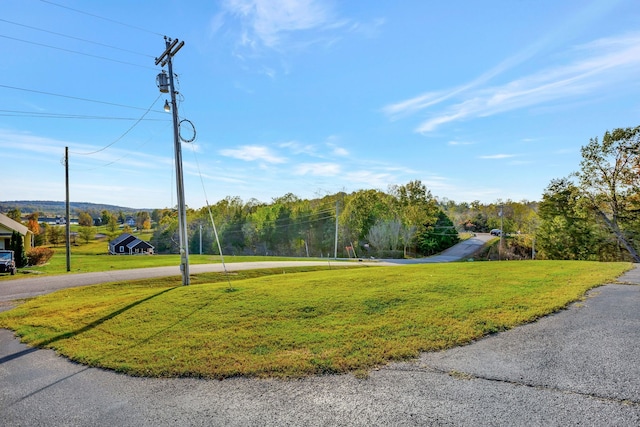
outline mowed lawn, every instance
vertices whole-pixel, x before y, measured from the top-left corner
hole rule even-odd
[[[237,273],[229,280],[223,275],[213,273],[194,277],[192,286],[181,287],[179,278],[108,284],[65,290],[29,300],[9,311],[0,314],[0,327],[12,329],[28,344],[53,349],[76,362],[141,376],[223,378],[237,376],[293,378],[317,374],[351,372],[362,376],[375,366],[418,356],[420,352],[438,350],[463,344],[488,334],[504,330],[554,312],[581,298],[588,289],[614,280],[633,265],[626,263],[610,263],[555,261],[532,261],[528,262],[477,262],[415,265],[396,267],[363,267],[306,271],[280,269]]]

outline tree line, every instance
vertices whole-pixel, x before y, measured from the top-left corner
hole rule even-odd
[[[360,190],[350,194],[339,193],[316,199],[302,199],[290,193],[264,204],[254,199],[245,202],[237,197],[228,197],[212,205],[197,210],[187,209],[187,215],[190,253],[199,253],[202,246],[204,253],[219,253],[214,231],[217,231],[223,254],[331,257],[398,257],[434,254],[454,244],[459,240],[456,229],[427,188],[418,180],[404,185],[391,187],[387,193],[377,190]],[[177,214],[174,209],[154,210],[151,216],[156,225],[151,242],[158,252],[178,253]]]
[[[608,130],[601,139],[593,138],[581,150],[582,157],[579,170],[566,177],[553,179],[543,193],[541,202],[507,200],[486,204],[479,201],[459,203],[434,197],[426,186],[418,180],[402,185],[391,186],[386,190],[363,189],[349,194],[343,192],[314,199],[302,199],[290,193],[266,203],[253,199],[244,201],[237,197],[227,197],[211,206],[187,210],[189,251],[193,253],[219,254],[213,224],[224,254],[332,257],[348,256],[394,258],[427,256],[437,253],[458,242],[460,232],[478,233],[496,229],[503,230],[500,259],[555,259],[611,261],[626,260],[639,262],[640,216],[640,127]],[[156,209],[136,212],[134,226],[123,231],[153,229],[151,241],[158,253],[177,253],[179,249],[177,210],[173,209]],[[36,244],[57,244],[65,238],[61,228],[38,225],[37,214],[30,214],[26,224],[37,236]],[[100,214],[100,220],[111,237],[121,232],[125,216],[105,209]],[[89,241],[97,213],[79,212],[80,229],[90,231],[79,236]],[[10,209],[8,215],[20,219],[19,209]]]

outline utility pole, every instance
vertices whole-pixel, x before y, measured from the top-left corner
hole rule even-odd
[[[64,161],[65,169],[65,179],[66,199],[65,208],[66,246],[66,271],[69,272],[71,268],[70,263],[70,208],[69,185],[69,164],[68,145],[65,149],[65,157]]]
[[[338,213],[339,215],[338,208],[338,202],[336,199],[336,212],[335,231],[334,251],[334,259],[337,259],[338,241]]]
[[[172,65],[172,57],[184,46],[184,41],[179,43],[178,39],[171,40],[165,36],[166,49],[159,57],[155,59],[155,66],[161,64],[161,67],[168,65],[169,90],[171,99],[171,108],[173,120],[174,143],[177,193],[179,230],[180,269],[182,274],[182,284],[185,286],[190,284],[189,269],[187,231],[186,208],[184,193],[181,146],[179,134],[179,127],[175,88],[174,85],[174,75]],[[166,92],[166,82],[162,80],[161,75],[166,80],[166,76],[163,71],[158,77],[160,80],[160,92]]]
[[[500,212],[500,218],[501,222],[500,229],[499,260],[501,261],[504,248],[504,205],[502,202]]]

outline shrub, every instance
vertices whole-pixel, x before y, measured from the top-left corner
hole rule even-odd
[[[55,252],[51,248],[43,247],[36,247],[28,251],[27,255],[28,265],[34,266],[37,265],[41,265],[47,263],[51,259]]]

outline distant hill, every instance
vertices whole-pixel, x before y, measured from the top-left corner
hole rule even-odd
[[[19,209],[23,215],[37,212],[41,213],[45,216],[64,216],[66,209],[65,202],[59,201],[0,201],[0,212],[5,213],[12,209]],[[98,216],[104,210],[114,213],[122,212],[126,215],[135,213],[141,211],[146,211],[150,212],[154,209],[138,209],[113,205],[82,202],[70,202],[70,214],[76,217],[79,212],[89,212],[90,214]]]

